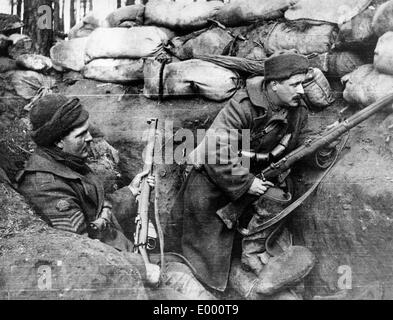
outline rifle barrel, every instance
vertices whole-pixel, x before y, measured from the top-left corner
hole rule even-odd
[[[269,178],[275,175],[278,171],[282,172],[284,170],[288,169],[296,162],[302,158],[317,151],[319,149],[329,144],[337,139],[345,133],[385,107],[390,103],[393,103],[393,93],[382,98],[338,124],[338,126],[331,129],[322,136],[309,143],[303,144],[291,152],[286,156],[277,162],[271,165],[262,172],[263,176]]]

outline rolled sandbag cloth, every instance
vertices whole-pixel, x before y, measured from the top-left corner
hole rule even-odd
[[[216,16],[217,21],[229,27],[245,25],[256,22],[255,21],[276,19],[284,16],[284,12],[292,5],[296,3],[299,0],[278,0],[274,1],[268,0],[232,0],[219,9]]]
[[[392,20],[393,12],[393,0],[391,0],[384,3],[379,7],[378,8],[373,18],[372,25],[372,27],[375,33],[378,37],[382,36],[385,33],[389,31],[393,31],[393,18]]]
[[[127,22],[133,22],[133,25],[143,25],[145,6],[140,4],[135,5],[131,5],[119,8],[108,15],[105,19],[110,27],[119,27],[122,23]]]
[[[380,37],[374,52],[374,66],[379,72],[393,75],[393,32],[389,31]]]
[[[180,97],[193,97],[197,95],[216,101],[222,101],[231,98],[238,88],[239,77],[237,73],[206,61],[195,59],[172,63],[164,65],[152,59],[146,59],[144,67],[144,94],[147,98],[158,99],[160,96],[173,98]]]
[[[92,79],[105,82],[121,83],[125,83],[135,81],[143,80],[143,59],[117,59],[106,58],[102,59],[96,59],[87,64],[82,70],[82,75],[86,78]]]
[[[321,53],[328,52],[332,47],[335,41],[337,34],[334,26],[330,24],[314,25],[308,25],[305,27],[299,24],[289,23],[277,23],[273,29],[271,30],[264,43],[266,53],[273,53],[279,51],[295,49],[301,54],[306,55],[313,53]]]
[[[317,68],[310,68],[310,69],[307,75],[306,80],[303,84],[305,95],[306,100],[312,108],[317,110],[321,110],[331,105],[334,101],[334,97],[329,83],[322,71]]]
[[[157,0],[149,0],[145,7],[145,25],[151,25],[162,26],[177,30],[181,30],[190,31],[202,29],[209,25],[209,19],[214,19],[218,11],[224,4],[220,1],[198,2],[186,3]]]
[[[343,97],[348,103],[362,107],[370,105],[388,94],[393,93],[393,76],[391,75],[381,73],[376,70],[372,64],[369,64],[361,66],[351,73],[342,77],[342,81],[345,85],[345,89],[343,93]]]
[[[94,59],[103,58],[126,58],[135,59],[152,56],[160,52],[168,41],[168,37],[163,31],[156,27],[150,26],[141,26],[143,27],[123,28],[99,28],[93,31],[91,35],[88,38],[85,51],[85,62],[87,63]]]
[[[88,38],[84,37],[85,38],[78,38],[66,41],[62,41],[58,43],[50,49],[50,56],[54,65],[57,66],[75,71],[79,71],[83,68],[85,64],[84,60],[85,54],[85,49]]]

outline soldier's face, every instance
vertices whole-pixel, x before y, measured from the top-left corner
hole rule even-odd
[[[93,139],[89,131],[89,122],[87,121],[80,126],[74,129],[57,144],[58,147],[62,149],[62,151],[84,159],[88,158],[88,152],[90,144]]]
[[[303,94],[304,96],[304,90],[302,84],[304,82],[306,75],[304,74],[297,74],[287,79],[279,82],[277,81],[274,86],[275,88],[275,92],[279,100],[281,106],[290,107],[298,107],[300,103],[300,99]]]

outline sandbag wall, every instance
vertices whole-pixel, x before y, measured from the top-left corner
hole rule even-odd
[[[263,65],[265,59],[278,51],[293,50],[308,56],[314,70],[310,70],[310,75],[319,75],[315,79],[324,83],[321,87],[330,90],[326,85],[326,79],[339,80],[359,67],[373,62],[373,53],[381,31],[390,27],[389,22],[379,11],[390,10],[389,2],[378,0],[331,0],[323,3],[323,9],[315,8],[316,0],[281,0],[272,2],[267,0],[233,0],[228,3],[218,1],[183,3],[171,1],[150,0],[146,5],[134,5],[123,7],[105,15],[92,12],[70,30],[68,39],[55,45],[50,52],[54,68],[61,72],[72,70],[81,73],[83,77],[100,81],[133,85],[144,82],[144,95],[150,99],[182,97],[198,95],[214,101],[225,101],[244,85],[246,79],[252,76],[263,76],[263,67],[255,71],[255,66]],[[316,96],[325,96],[325,100],[316,102],[317,109],[332,103],[331,92],[326,96],[319,91]],[[193,71],[185,72],[191,65]],[[316,101],[314,95],[308,101]]]

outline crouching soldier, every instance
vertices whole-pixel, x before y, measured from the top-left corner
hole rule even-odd
[[[197,278],[207,286],[217,292],[224,291],[229,283],[246,298],[261,296],[270,298],[304,278],[314,265],[315,258],[307,248],[292,245],[291,240],[286,230],[275,225],[261,232],[256,232],[266,221],[273,218],[289,203],[292,186],[288,175],[284,175],[275,181],[268,181],[258,178],[257,174],[271,162],[284,156],[304,141],[309,134],[307,127],[307,108],[302,99],[304,92],[302,84],[310,65],[306,57],[295,53],[286,52],[273,56],[265,61],[265,77],[257,77],[247,83],[246,89],[238,92],[230,102],[218,114],[202,142],[190,155],[190,159],[194,166],[183,185],[179,193],[165,229],[167,248],[178,251],[193,265]],[[231,216],[221,215],[222,209],[232,202],[240,203],[250,195],[261,198],[249,212],[238,212]],[[248,132],[249,145],[247,152],[265,156],[261,164],[252,162],[250,167],[243,166],[238,150],[247,138],[238,132]],[[335,153],[335,146],[329,146],[313,155],[312,159],[315,165],[325,168]],[[268,240],[275,239],[282,244],[280,249]],[[276,191],[271,199],[267,198],[274,186]],[[236,231],[245,230],[240,238]],[[235,250],[240,243],[241,250]],[[269,259],[272,255],[276,255],[275,259]]]
[[[141,257],[136,254],[132,254],[133,246],[132,238],[136,213],[136,197],[140,191],[140,181],[147,173],[138,174],[129,185],[106,197],[102,184],[97,176],[93,174],[86,162],[88,156],[89,146],[93,139],[89,131],[88,113],[82,106],[77,98],[70,100],[64,96],[56,94],[52,94],[43,97],[37,102],[30,114],[30,118],[32,126],[32,138],[38,147],[27,163],[24,170],[17,177],[19,191],[25,196],[39,215],[51,226],[58,229],[88,236],[98,239],[120,251],[129,251],[135,259],[135,265],[141,267],[141,274],[146,276],[147,283],[157,283],[159,276],[159,267],[153,264],[145,266]],[[154,178],[150,176],[146,180],[154,188]]]

